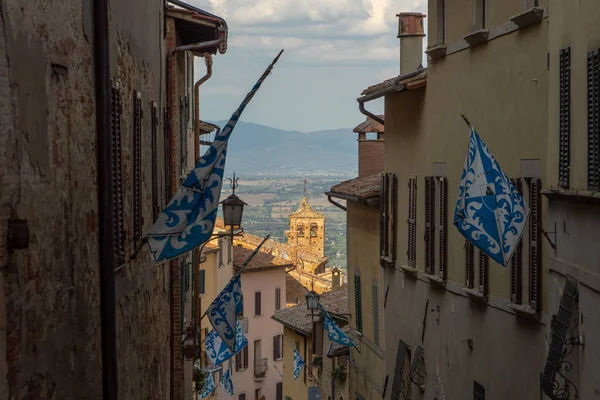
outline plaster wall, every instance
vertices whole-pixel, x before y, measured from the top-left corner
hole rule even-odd
[[[293,399],[303,400],[308,398],[308,387],[312,387],[317,386],[315,382],[307,371],[306,367],[301,371],[298,379],[294,380],[293,372],[293,349],[290,341],[295,345],[308,366],[309,360],[312,360],[312,337],[303,335],[287,327],[284,327],[284,350],[283,367],[282,371],[284,376],[284,387],[283,385],[284,397],[289,396]]]

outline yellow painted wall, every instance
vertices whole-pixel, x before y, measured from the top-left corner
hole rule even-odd
[[[448,186],[448,275],[450,280],[464,284],[464,237],[451,225],[460,178],[468,145],[469,130],[459,114],[465,113],[509,177],[520,177],[520,159],[540,159],[541,166],[546,164],[546,150],[548,75],[546,68],[547,24],[545,20],[538,24],[469,49],[442,58],[428,65],[427,88],[388,96],[385,103],[386,126],[385,171],[397,173],[399,189],[398,204],[398,260],[406,264],[408,195],[406,189],[409,176],[417,175],[417,269],[424,269],[424,177],[433,175],[433,162],[446,162]],[[490,260],[490,295],[509,297],[509,268],[501,268]],[[546,186],[546,174],[542,167],[542,186]],[[524,274],[527,265],[524,257]]]
[[[363,336],[353,334],[353,339],[360,343],[361,352],[351,350],[350,358],[358,368],[349,365],[350,391],[351,397],[357,391],[366,399],[382,397],[364,377],[364,372],[381,387],[383,387],[383,360],[382,356],[384,344],[383,331],[383,294],[381,270],[379,262],[379,207],[366,206],[351,202],[347,202],[348,278],[349,309],[352,314],[350,324],[352,329],[356,329],[356,303],[354,281],[357,270],[360,275],[361,281],[361,299]],[[374,283],[378,291],[379,331],[379,347],[375,343],[374,314],[372,289]]]
[[[293,367],[293,349],[290,340],[293,343],[299,342],[298,350],[305,361],[307,366],[312,358],[312,341],[310,336],[306,337],[287,327],[284,327],[284,338],[283,353],[284,351],[283,366],[284,383],[283,387],[284,397],[289,396],[294,400],[303,400],[308,398],[308,387],[317,386],[315,382],[310,379],[310,376],[306,370],[301,371],[298,379],[294,380]]]

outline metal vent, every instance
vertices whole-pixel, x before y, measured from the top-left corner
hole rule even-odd
[[[111,90],[111,133],[112,143],[111,150],[112,154],[111,177],[111,182],[113,194],[113,237],[115,253],[114,257],[116,266],[123,264],[125,256],[125,238],[124,215],[123,182],[122,151],[122,137],[121,124],[122,108],[120,86],[119,82],[113,82]]]
[[[133,236],[134,240],[139,240],[142,236],[143,217],[142,208],[142,99],[141,92],[133,91],[133,169],[133,183],[132,187],[133,193]]]
[[[435,272],[434,264],[435,260],[435,223],[434,206],[435,184],[435,177],[429,176],[425,178],[425,273],[433,275]]]
[[[600,51],[596,50],[587,54],[587,62],[588,98],[587,97],[588,111],[588,164],[587,168],[588,182],[588,190],[592,191],[596,191],[600,190]]]
[[[559,124],[559,185],[564,188],[569,188],[570,162],[570,73],[570,69],[571,65],[570,60],[570,48],[560,49],[559,93],[560,91]]]

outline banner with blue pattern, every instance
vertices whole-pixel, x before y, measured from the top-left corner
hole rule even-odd
[[[462,173],[454,219],[454,224],[463,236],[500,265],[506,266],[509,262],[520,241],[530,211],[522,196],[511,182],[477,132],[471,127],[469,147]]]
[[[224,342],[227,348],[233,351],[236,338],[236,327],[237,315],[241,313],[243,309],[241,289],[241,277],[238,273],[230,281],[219,294],[207,309],[206,314],[216,332]]]
[[[209,397],[214,390],[215,389],[215,385],[212,371],[208,371],[203,390],[200,394],[200,398],[203,399]]]
[[[355,346],[353,342],[350,337],[343,332],[331,317],[328,313],[323,310],[323,324],[324,328],[327,332],[329,340],[344,346],[348,346],[352,347]]]
[[[293,345],[293,354],[294,380],[298,378],[300,373],[302,369],[305,365],[305,363],[297,349]]]
[[[224,388],[227,393],[231,396],[235,395],[233,384],[231,377],[231,371],[229,368],[222,376],[220,382],[220,383]]]
[[[233,114],[223,130],[216,135],[212,144],[196,164],[194,170],[188,175],[180,188],[158,217],[147,235],[147,244],[156,262],[163,262],[177,257],[196,248],[209,240],[213,232],[221,191],[228,141],[232,132],[242,113],[272,69],[281,54],[282,50],[269,66]]]
[[[238,320],[236,324],[236,339],[234,351],[232,352],[223,341],[214,329],[209,332],[205,340],[205,344],[206,354],[211,364],[216,366],[223,363],[237,354],[248,344],[248,341],[244,334],[241,322]]]

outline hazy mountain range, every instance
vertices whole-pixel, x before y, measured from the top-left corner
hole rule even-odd
[[[236,126],[229,142],[227,160],[227,170],[262,172],[333,172],[347,174],[356,176],[358,159],[357,142],[357,135],[349,128],[309,132],[287,131],[253,123],[239,121]],[[218,125],[223,127],[227,121],[214,121]]]

